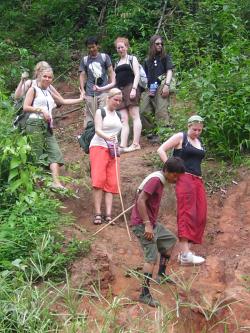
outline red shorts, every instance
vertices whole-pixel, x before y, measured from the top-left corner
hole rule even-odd
[[[120,157],[117,158],[117,162],[118,178],[116,172],[116,159],[111,157],[108,148],[103,147],[99,146],[94,146],[90,148],[90,154],[91,174],[92,186],[99,189],[102,189],[103,191],[115,194],[119,193],[118,190],[117,177],[119,180],[120,170]]]
[[[185,238],[194,243],[199,244],[201,243],[206,223],[207,207],[205,188],[204,189],[203,181],[201,178],[194,176],[190,174],[182,174],[179,178],[176,184],[177,212],[178,238]]]

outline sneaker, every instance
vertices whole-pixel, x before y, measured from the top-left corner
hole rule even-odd
[[[177,259],[180,263],[182,265],[200,265],[204,263],[205,261],[205,259],[203,257],[199,256],[197,256],[191,252],[187,252],[189,253],[180,254],[178,255],[178,259]]]
[[[151,294],[147,294],[145,295],[141,294],[139,297],[139,302],[146,304],[152,307],[159,307],[160,305],[160,303],[156,300],[154,300]]]
[[[138,150],[142,149],[141,148],[139,144],[133,144],[128,147],[123,148],[123,151],[124,153],[131,152]]]
[[[158,275],[155,281],[159,284],[161,285],[167,283],[173,284],[176,285],[176,282],[168,275]]]

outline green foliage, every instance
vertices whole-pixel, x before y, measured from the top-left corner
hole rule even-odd
[[[22,135],[12,127],[12,120],[14,119],[15,111],[4,94],[0,92],[0,115],[1,119],[0,130],[0,200],[1,207],[0,214],[0,271],[8,271],[18,266],[32,270],[33,279],[63,278],[65,274],[65,270],[78,255],[85,255],[89,250],[89,241],[81,241],[73,239],[66,243],[64,236],[58,230],[58,225],[67,223],[73,220],[67,215],[60,213],[60,202],[52,197],[45,188],[39,189],[38,182],[45,177],[44,172],[39,167],[35,166],[32,160],[31,150],[28,138]],[[4,91],[4,87],[0,91]]]

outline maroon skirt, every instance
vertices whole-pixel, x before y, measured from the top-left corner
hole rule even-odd
[[[177,212],[178,238],[185,238],[192,242],[196,244],[202,243],[202,238],[204,233],[206,222],[207,210],[207,206],[206,195],[203,180],[199,177],[189,174],[182,174],[179,178],[176,184]]]

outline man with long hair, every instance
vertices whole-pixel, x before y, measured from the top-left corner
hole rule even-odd
[[[152,119],[152,115],[154,115],[156,123],[163,126],[169,126],[169,110],[168,112],[170,101],[169,95],[170,93],[170,85],[172,77],[173,66],[172,61],[170,55],[165,52],[164,47],[163,38],[159,35],[153,35],[150,39],[150,43],[148,57],[145,62],[144,67],[148,80],[148,90],[143,95],[141,105],[141,111],[143,123],[143,127],[148,129],[152,129],[155,125],[148,119]]]

